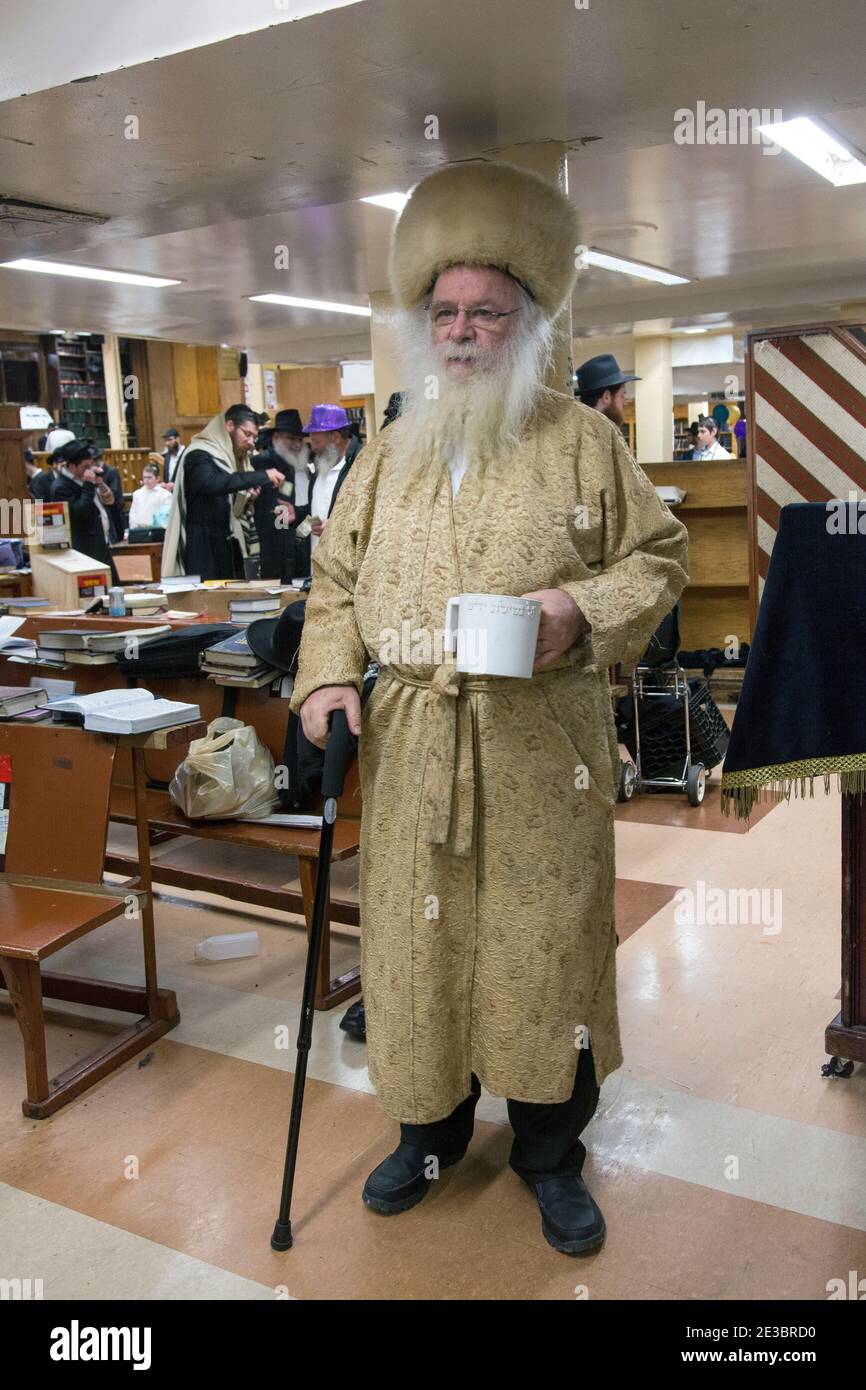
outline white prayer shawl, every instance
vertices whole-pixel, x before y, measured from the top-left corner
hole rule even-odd
[[[185,574],[183,557],[185,552],[187,503],[185,489],[185,469],[190,453],[200,448],[209,454],[217,466],[227,472],[250,471],[249,455],[241,465],[237,462],[231,437],[228,432],[223,414],[215,415],[200,433],[193,437],[180,459],[174,479],[174,490],[172,494],[172,505],[163,545],[161,574],[166,575]],[[248,553],[241,517],[249,501],[248,493],[241,491],[231,499],[230,520],[230,533],[237,541],[243,555]]]

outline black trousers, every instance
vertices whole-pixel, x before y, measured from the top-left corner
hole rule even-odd
[[[578,1138],[596,1111],[600,1092],[597,1085],[591,1049],[580,1049],[574,1088],[570,1099],[561,1103],[537,1104],[508,1099],[508,1113],[514,1136],[509,1162],[513,1170],[529,1182],[537,1182],[548,1178],[581,1173],[587,1150]],[[401,1141],[424,1149],[425,1154],[434,1154],[441,1158],[461,1153],[467,1146],[473,1134],[475,1109],[481,1088],[477,1077],[472,1073],[470,1094],[450,1115],[435,1123],[421,1125],[401,1124]]]

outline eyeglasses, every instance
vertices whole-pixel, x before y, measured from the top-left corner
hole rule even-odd
[[[508,311],[496,311],[485,308],[477,308],[461,309],[465,314],[467,324],[473,327],[493,329],[499,326],[499,320],[519,312],[519,307]],[[462,306],[451,306],[437,308],[428,304],[426,308],[431,315],[433,323],[436,327],[443,327],[452,325],[457,318]]]

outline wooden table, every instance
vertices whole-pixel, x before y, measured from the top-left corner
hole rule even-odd
[[[153,582],[161,579],[162,542],[119,542],[110,547],[119,578],[122,583],[145,582]]]

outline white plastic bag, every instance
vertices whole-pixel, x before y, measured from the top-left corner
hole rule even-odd
[[[177,768],[169,786],[170,800],[190,819],[262,818],[273,812],[280,802],[275,789],[275,766],[270,752],[260,741],[254,728],[235,719],[222,717],[210,722],[205,737],[191,741],[187,757]]]

